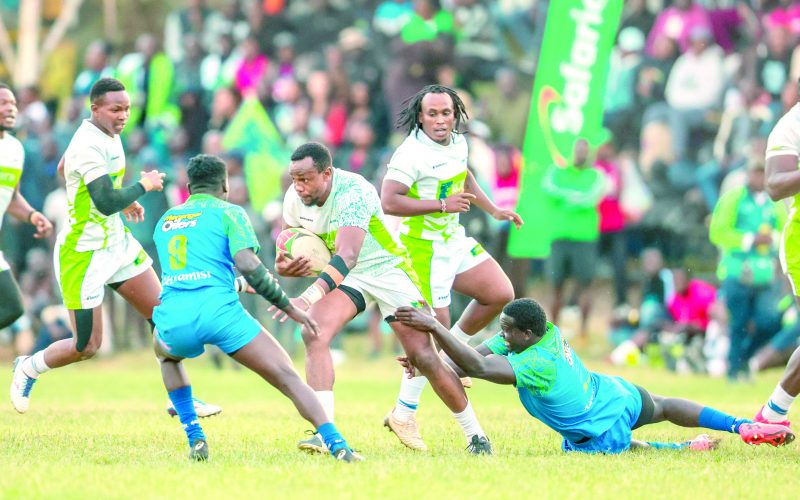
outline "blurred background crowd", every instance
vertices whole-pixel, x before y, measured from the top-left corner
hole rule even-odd
[[[55,168],[74,131],[88,114],[87,96],[93,82],[103,76],[116,76],[126,85],[134,106],[124,134],[129,179],[143,169],[166,171],[170,183],[164,192],[145,195],[146,220],[130,229],[152,256],[154,225],[165,209],[187,199],[185,164],[190,157],[201,152],[225,157],[230,171],[230,201],[247,207],[264,249],[262,259],[270,265],[280,219],[282,193],[289,185],[284,173],[292,149],[307,141],[320,141],[332,149],[335,167],[361,173],[379,188],[387,161],[403,137],[393,123],[405,100],[426,84],[438,83],[457,88],[469,112],[470,167],[498,206],[511,208],[517,205],[530,98],[549,0],[195,0],[160,2],[142,0],[125,4],[114,34],[102,29],[100,1],[86,2],[66,36],[46,61],[37,83],[16,86],[19,111],[17,134],[27,154],[20,188],[26,199],[62,229],[67,214],[65,192]],[[796,311],[777,264],[782,205],[760,210],[749,223],[759,239],[748,246],[729,233],[743,230],[730,217],[745,200],[760,208],[770,202],[762,197],[765,140],[778,118],[798,101],[800,3],[787,0],[627,0],[610,64],[604,104],[606,135],[585,154],[576,144],[575,166],[598,169],[604,187],[589,206],[600,230],[575,237],[593,243],[602,260],[588,272],[573,264],[556,273],[546,262],[510,258],[505,251],[509,228],[474,210],[462,217],[468,233],[481,240],[512,278],[517,296],[530,295],[551,306],[552,320],[592,314],[593,321],[576,328],[590,331],[615,363],[650,363],[681,371],[707,372],[739,381],[781,359],[797,343]],[[3,249],[26,298],[26,315],[2,336],[14,350],[26,352],[69,334],[52,273],[52,241],[34,240],[30,226],[8,219],[2,229]],[[108,298],[112,332],[106,350],[148,345],[149,331],[124,304]],[[247,298],[248,305],[292,352],[296,333],[269,320],[261,299]],[[367,314],[352,329],[371,332],[374,356],[386,351],[379,319]],[[20,0],[0,0],[0,12],[11,35]],[[53,22],[65,2],[45,1]],[[572,284],[562,303],[550,291]],[[304,284],[283,280],[290,292],[303,289]],[[0,79],[15,81],[6,65]]]

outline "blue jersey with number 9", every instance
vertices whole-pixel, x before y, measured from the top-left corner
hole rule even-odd
[[[235,276],[233,256],[242,249],[251,248],[257,253],[260,247],[250,221],[244,209],[208,194],[194,194],[183,204],[170,209],[160,219],[154,231],[154,240],[162,270],[162,286],[161,301],[178,292],[195,290],[206,287],[213,287],[218,291],[228,291],[235,296],[234,283]]]

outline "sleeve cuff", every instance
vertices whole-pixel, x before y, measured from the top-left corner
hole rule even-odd
[[[741,247],[743,251],[748,252],[752,249],[753,241],[754,243],[755,233],[747,233],[743,235]]]
[[[384,180],[392,180],[400,183],[410,187],[414,184],[414,179],[406,173],[396,169],[390,167],[387,171]]]

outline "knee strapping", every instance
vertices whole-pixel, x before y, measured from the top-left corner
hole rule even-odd
[[[91,338],[93,326],[93,310],[91,309],[74,310],[76,329],[76,334],[77,338],[76,349],[79,352],[83,352]]]

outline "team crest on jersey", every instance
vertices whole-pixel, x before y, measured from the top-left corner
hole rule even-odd
[[[197,225],[197,219],[203,212],[196,212],[196,213],[173,215],[169,215],[165,217],[161,227],[163,232],[194,227]]]

